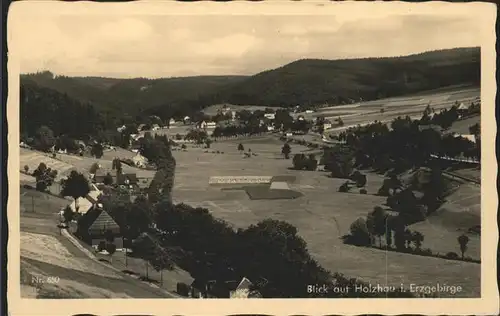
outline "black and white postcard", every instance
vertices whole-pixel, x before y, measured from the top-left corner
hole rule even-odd
[[[498,308],[495,256],[498,242],[495,141],[495,6],[484,3],[457,4],[440,2],[410,3],[246,2],[177,2],[83,3],[27,1],[12,4],[8,22],[9,67],[8,136],[9,307],[11,315],[126,314],[171,315],[288,314],[496,314]]]

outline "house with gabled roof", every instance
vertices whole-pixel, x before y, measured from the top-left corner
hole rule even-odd
[[[76,202],[72,201],[69,206],[72,211],[76,213],[85,214],[89,211],[98,203],[98,199],[101,194],[101,190],[92,190],[84,197],[79,197]]]
[[[86,243],[92,246],[97,246],[102,241],[106,241],[106,237],[109,235],[113,236],[114,240],[113,242],[116,246],[118,250],[123,247],[123,242],[120,225],[112,218],[110,214],[103,209],[101,205],[98,207],[94,207],[82,216],[78,221],[78,227],[76,233],[77,237]]]

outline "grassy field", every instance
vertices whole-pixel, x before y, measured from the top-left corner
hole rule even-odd
[[[459,87],[455,89],[442,91],[431,91],[414,96],[409,96],[383,99],[358,103],[347,106],[340,106],[323,108],[317,112],[304,115],[309,119],[314,118],[320,115],[333,119],[341,116],[345,125],[351,125],[370,121],[397,118],[397,116],[414,115],[421,115],[428,103],[436,111],[451,107],[456,101],[460,102],[469,103],[480,96],[480,88],[464,88]],[[385,113],[379,113],[383,107]]]
[[[424,257],[351,246],[342,243],[340,236],[347,233],[351,223],[359,217],[364,216],[376,206],[385,203],[385,198],[373,195],[380,186],[382,177],[372,174],[368,175],[367,195],[338,193],[337,189],[345,180],[328,178],[324,172],[296,171],[288,169],[292,164],[291,160],[282,159],[280,153],[281,143],[273,140],[262,141],[253,140],[248,142],[241,141],[245,148],[249,147],[259,156],[243,159],[237,150],[237,142],[217,142],[212,145],[214,150],[224,151],[226,154],[207,154],[199,150],[191,149],[187,152],[174,152],[177,161],[176,180],[173,196],[175,201],[206,207],[216,216],[226,220],[236,227],[245,227],[267,218],[284,220],[297,227],[301,236],[306,240],[311,254],[327,269],[381,284],[433,284],[437,281],[449,284],[460,285],[465,289],[460,295],[471,297],[480,296],[480,265],[471,263]],[[247,175],[271,176],[282,175],[293,175],[297,177],[291,188],[302,192],[305,196],[292,200],[252,200],[242,191],[221,190],[208,184],[209,176],[232,176]],[[436,218],[415,228],[422,231],[426,236],[423,246],[440,252],[457,251],[458,244],[455,239],[459,234],[455,226],[447,223],[438,223],[439,214]],[[292,144],[292,154],[307,148]],[[471,239],[470,246],[470,255],[474,254],[477,243]],[[454,216],[458,218],[463,214],[459,213]]]
[[[72,164],[53,158],[48,154],[43,153],[22,148],[20,148],[20,167],[23,171],[25,166],[29,166],[29,172],[35,171],[41,162],[46,163],[47,167],[58,171],[56,181],[68,175],[74,168]]]

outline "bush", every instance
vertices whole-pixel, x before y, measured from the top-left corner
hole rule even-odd
[[[187,297],[189,296],[190,288],[190,286],[184,283],[180,282],[178,282],[177,285],[177,290],[176,290],[179,295]]]
[[[444,257],[447,259],[453,259],[455,260],[460,258],[458,254],[454,252],[448,252]]]
[[[100,252],[106,249],[106,242],[104,241],[100,241],[98,245],[98,248],[97,248],[99,252]]]
[[[433,254],[432,250],[428,248],[424,249],[422,249],[420,253],[423,255],[430,256],[434,255]]]
[[[338,192],[340,192],[344,193],[349,191],[349,186],[348,182],[343,183],[340,187],[339,186]]]
[[[360,217],[351,224],[350,229],[350,235],[348,239],[349,243],[351,243],[355,245],[362,246],[370,245],[371,243],[371,239],[369,231],[367,227],[366,221],[364,218]]]
[[[367,194],[367,190],[365,189],[361,189],[360,192],[360,194]]]
[[[113,243],[107,243],[106,245],[106,249],[109,254],[111,255],[115,253],[117,248],[115,244]]]

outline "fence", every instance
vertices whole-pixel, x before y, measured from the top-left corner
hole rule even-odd
[[[448,160],[452,161],[469,163],[476,164],[480,164],[480,161],[473,158],[469,158],[463,157],[465,158],[460,158],[445,156],[440,156],[433,154],[431,154],[430,157],[433,158],[437,159]]]

